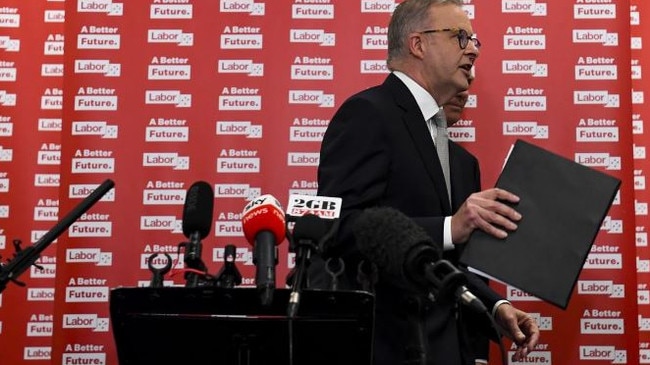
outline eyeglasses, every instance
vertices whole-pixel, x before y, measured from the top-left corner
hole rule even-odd
[[[418,33],[422,34],[442,32],[451,32],[456,33],[459,43],[460,49],[466,49],[467,46],[470,40],[474,43],[474,45],[478,50],[481,46],[481,43],[475,35],[469,35],[467,31],[463,29],[459,28],[445,28],[441,29],[436,29],[426,30],[418,32]]]

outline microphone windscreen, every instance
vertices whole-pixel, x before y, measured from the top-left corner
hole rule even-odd
[[[316,215],[312,214],[307,214],[297,218],[295,224],[294,223],[293,236],[295,241],[308,240],[316,244],[322,237],[326,235],[329,229],[328,223],[323,219]]]
[[[421,269],[424,261],[434,262],[438,260],[440,256],[431,239],[424,229],[418,225],[414,221],[398,210],[388,207],[376,207],[364,210],[355,221],[353,230],[359,250],[367,259],[376,264],[380,271],[398,282],[421,281],[417,272]]]
[[[253,200],[246,205],[243,211],[242,222],[242,230],[247,241],[254,246],[256,237],[260,232],[269,232],[273,234],[274,239],[276,246],[284,240],[286,232],[286,224],[285,215],[279,202],[276,198],[269,194],[265,194]]]
[[[214,195],[211,185],[203,181],[199,181],[192,184],[186,194],[183,211],[182,224],[183,234],[188,238],[193,234],[198,232],[201,239],[205,238],[209,233],[211,229],[213,215]]]

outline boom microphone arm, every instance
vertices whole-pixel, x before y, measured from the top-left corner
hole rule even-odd
[[[114,181],[107,179],[85,198],[34,244],[24,249],[20,248],[19,244],[15,244],[16,251],[13,258],[5,264],[0,263],[0,293],[6,288],[7,284],[11,281],[21,286],[25,285],[17,280],[18,277],[38,260],[42,252],[55,240],[109,191],[114,187]]]

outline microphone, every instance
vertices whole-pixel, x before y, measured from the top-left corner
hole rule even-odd
[[[311,254],[317,251],[321,242],[330,230],[326,222],[314,214],[306,214],[297,219],[294,226],[292,238],[292,244],[296,253],[296,262],[295,271],[290,275],[291,279],[292,293],[291,291],[287,313],[289,318],[295,317],[298,309],[300,298],[300,291],[302,290],[305,273],[310,263]]]
[[[307,269],[310,264],[312,254],[319,254],[325,257],[328,253],[328,245],[335,241],[334,238],[338,231],[339,221],[342,205],[342,198],[301,194],[290,194],[286,214],[288,223],[293,223],[293,229],[288,236],[289,242],[289,252],[296,252],[296,265],[287,277],[287,284],[293,288],[288,309],[289,318],[295,315],[298,306],[300,291],[304,286],[309,284]],[[332,274],[332,282],[334,287],[336,278]]]
[[[261,296],[262,305],[269,305],[272,303],[274,291],[276,286],[275,279],[276,277],[275,268],[278,262],[278,254],[276,246],[284,240],[286,231],[285,215],[278,200],[271,195],[266,194],[254,199],[246,205],[243,211],[242,222],[243,231],[246,239],[253,247],[253,262],[256,267],[256,286]]]
[[[427,288],[432,291],[435,297],[442,300],[451,297],[452,293],[462,303],[483,314],[487,310],[483,303],[466,288],[467,279],[463,273],[447,260],[441,260],[441,251],[435,247],[429,235],[411,219],[396,209],[387,207],[368,208],[357,218],[354,228],[354,233],[359,250],[392,280],[398,285],[404,287],[406,283],[416,288],[408,287],[417,291]]]
[[[286,218],[287,222],[296,224],[299,219],[304,216],[310,216],[311,225],[318,224],[323,224],[326,228],[326,232],[323,232],[318,243],[314,248],[318,253],[325,255],[328,247],[327,246],[338,231],[340,217],[342,205],[342,198],[336,197],[319,196],[299,194],[290,194],[286,212]],[[295,235],[289,235],[289,252],[296,252],[297,248],[293,237]],[[317,220],[322,221],[317,224]]]
[[[185,248],[184,255],[184,261],[186,268],[194,269],[185,272],[186,283],[186,287],[193,287],[198,285],[200,276],[197,272],[206,272],[206,267],[201,258],[202,252],[202,245],[201,241],[209,234],[212,224],[214,197],[213,189],[207,182],[199,181],[192,184],[186,194],[183,211],[182,226],[183,234],[190,240],[180,245]]]

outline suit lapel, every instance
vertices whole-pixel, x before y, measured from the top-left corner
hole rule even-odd
[[[390,74],[384,83],[390,90],[397,103],[405,112],[402,116],[402,120],[408,132],[422,162],[433,184],[438,196],[441,205],[446,214],[451,214],[451,209],[446,190],[446,185],[443,173],[431,135],[424,121],[424,117],[421,112],[415,100],[406,86],[395,76]]]

